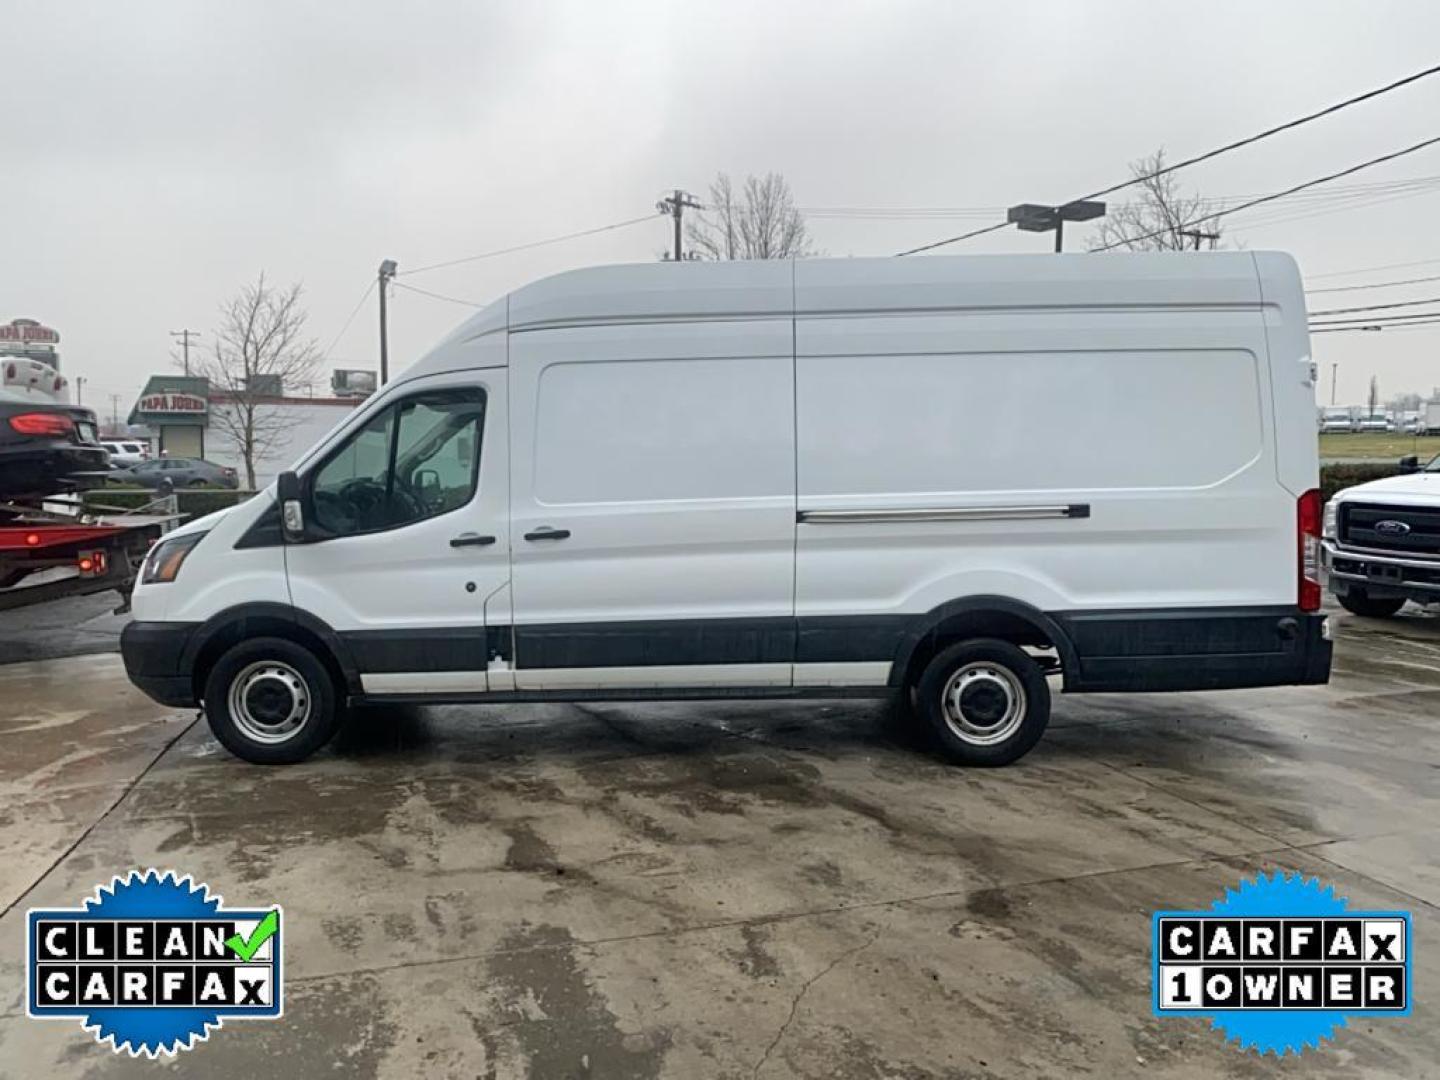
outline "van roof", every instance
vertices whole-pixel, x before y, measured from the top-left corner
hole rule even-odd
[[[1264,296],[1283,297],[1299,286],[1299,272],[1291,256],[1278,253],[1224,252],[1162,253],[939,256],[711,262],[662,262],[599,266],[565,272],[527,284],[472,316],[402,375],[405,379],[459,367],[456,349],[490,333],[603,323],[821,315],[837,312],[879,312],[1078,307],[1255,307]]]

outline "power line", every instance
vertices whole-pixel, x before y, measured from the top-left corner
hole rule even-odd
[[[1396,191],[1373,197],[1348,196],[1329,205],[1322,204],[1317,208],[1298,207],[1294,208],[1288,205],[1273,216],[1262,215],[1259,219],[1247,220],[1245,227],[1247,232],[1280,224],[1289,223],[1352,210],[1376,206],[1437,193],[1440,187],[1428,186]],[[1305,199],[1303,193],[1295,199]]]
[[[1403,286],[1407,285],[1440,281],[1440,274],[1422,277],[1366,284],[1320,288],[1307,290],[1307,295],[1323,293],[1342,292]]]
[[[406,276],[521,251],[614,230],[653,220],[655,215],[647,215],[602,226],[490,251],[447,261],[426,265],[402,272],[399,276]]]
[[[1401,331],[1421,328],[1433,325],[1440,325],[1440,317],[1436,317],[1397,325],[1368,322],[1364,325],[1328,326],[1315,327],[1310,329],[1310,334],[1350,332]]]
[[[1311,323],[1311,327],[1336,326],[1350,324],[1399,324],[1411,321],[1440,317],[1440,312],[1432,311],[1430,312],[1403,314],[1391,314],[1366,317],[1355,316],[1335,319],[1329,318]]]
[[[473,308],[483,308],[485,304],[444,295],[397,281],[393,283],[395,287],[436,299]]]
[[[1376,97],[1440,72],[1440,65],[1435,65],[1379,87],[1233,142],[1154,171],[1067,201],[1074,202],[1096,199],[1142,182],[1154,179],[1252,144],[1266,138],[1333,114],[1345,108]],[[1010,225],[1008,220],[989,227],[903,251],[899,255],[914,254],[995,231]]]
[[[1287,189],[1254,199],[1236,206],[1213,212],[1184,223],[1181,227],[1188,228],[1202,223],[1216,220],[1258,205],[1264,204],[1376,165],[1385,163],[1418,151],[1440,142],[1440,135],[1399,150],[1368,160],[1340,171],[1299,184]],[[1107,251],[1121,245],[1142,242],[1170,232],[1171,228],[1167,227],[1136,237],[1129,237],[1092,249],[1097,252]]]
[[[1407,262],[1395,263],[1356,269],[1308,275],[1311,280],[1315,280],[1357,274],[1435,264],[1440,262],[1440,258],[1434,258]]]
[[[839,206],[798,207],[799,212],[809,217],[866,220],[871,219],[888,220],[982,218],[992,218],[1006,213],[1007,208],[1000,206],[971,207],[957,206]],[[1427,192],[1440,187],[1440,175],[1427,176],[1347,185],[1337,185],[1327,190],[1296,195],[1297,201],[1312,201],[1318,204]],[[1210,201],[1219,204],[1248,199],[1264,192],[1246,192],[1210,196]]]
[[[1440,296],[1434,297],[1397,302],[1311,311],[1310,316],[1324,316],[1376,310],[1415,306],[1440,302]]]
[[[361,309],[376,284],[376,279],[371,279],[366,288],[342,326],[340,330],[321,356],[327,359],[335,347],[353,322],[356,316]]]

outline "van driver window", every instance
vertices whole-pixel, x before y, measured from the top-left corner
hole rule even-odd
[[[313,476],[314,521],[325,530],[340,537],[399,527],[455,510],[469,503],[477,486],[485,401],[484,391],[475,388],[426,392],[404,399],[376,414],[333,452]]]

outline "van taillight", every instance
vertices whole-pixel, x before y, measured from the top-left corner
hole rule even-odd
[[[1320,559],[1322,520],[1322,502],[1319,490],[1311,489],[1300,496],[1297,505],[1298,567],[1298,606],[1303,611],[1311,612],[1318,611],[1321,606]]]

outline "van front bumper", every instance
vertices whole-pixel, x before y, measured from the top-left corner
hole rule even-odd
[[[158,703],[173,707],[192,707],[198,704],[190,673],[182,668],[182,659],[198,623],[133,621],[124,627],[121,634],[121,652],[127,675],[133,684]]]

